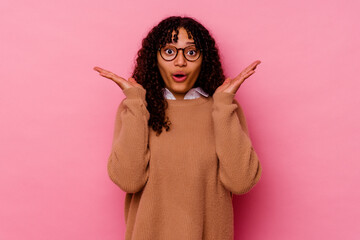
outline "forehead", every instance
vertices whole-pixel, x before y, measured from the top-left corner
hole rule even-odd
[[[181,27],[177,29],[178,33],[177,34],[175,30],[172,31],[171,37],[171,41],[172,43],[176,43],[179,39],[184,40],[190,40],[190,42],[194,42],[192,41],[194,40],[191,32],[182,27]]]
[[[182,34],[191,39],[192,37],[192,33],[188,30],[183,27],[179,27],[177,30],[179,35]],[[172,36],[174,36],[176,34],[176,30],[173,30],[172,32]]]

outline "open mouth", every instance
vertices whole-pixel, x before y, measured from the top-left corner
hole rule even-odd
[[[176,73],[178,74],[173,74],[172,77],[175,81],[180,82],[185,81],[187,77],[187,76],[186,74]]]
[[[186,75],[180,74],[176,74],[173,76],[180,78],[185,76]]]

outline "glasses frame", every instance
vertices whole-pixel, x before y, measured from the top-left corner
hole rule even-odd
[[[170,60],[165,59],[162,55],[161,52],[161,48],[163,47],[159,47],[158,50],[160,53],[160,55],[164,60],[169,62],[175,60],[179,52],[179,50],[182,50],[183,55],[186,60],[190,62],[194,62],[198,60],[202,54],[202,49],[197,49],[200,53],[197,59],[193,60],[191,60],[187,59],[186,54],[185,56],[185,52],[184,50],[189,47],[194,46],[196,45],[194,44],[192,45],[190,45],[184,48],[176,48],[175,46],[171,46],[170,44],[170,46],[175,48],[176,49],[176,53],[174,58]],[[164,47],[167,45],[163,46]]]

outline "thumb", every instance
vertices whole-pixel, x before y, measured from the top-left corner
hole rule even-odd
[[[226,78],[224,82],[222,83],[225,85],[231,82],[232,79],[230,78]]]
[[[127,80],[132,83],[137,83],[135,79],[132,77],[131,77]]]
[[[132,77],[131,76],[128,80],[128,82],[130,82],[132,86],[137,87],[143,88],[143,86],[141,84],[137,83],[137,81]]]

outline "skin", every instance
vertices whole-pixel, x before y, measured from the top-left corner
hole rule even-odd
[[[169,62],[162,59],[159,52],[157,58],[159,70],[162,77],[167,88],[172,92],[176,99],[183,99],[188,90],[190,90],[194,85],[200,72],[202,60],[202,55],[197,61],[193,62],[187,61],[184,57],[181,50],[180,50],[177,56],[174,60]],[[220,92],[236,94],[239,88],[246,79],[255,73],[255,69],[262,61],[256,60],[234,78],[226,78],[223,84],[217,88],[214,94]],[[127,80],[107,70],[96,66],[93,69],[98,72],[100,75],[113,81],[123,90],[132,87],[136,87],[144,89],[141,85],[137,83],[135,79],[131,77]],[[178,48],[184,48],[194,42],[193,40],[189,39],[186,31],[184,28],[180,28],[177,43],[170,44]],[[171,74],[177,71],[182,71],[188,74],[187,79],[183,82],[180,83],[173,80]]]
[[[226,78],[222,85],[217,88],[214,94],[218,92],[222,92],[236,94],[237,91],[244,81],[246,79],[252,75],[255,71],[256,67],[262,62],[260,60],[256,60],[242,71],[241,73],[234,78]]]
[[[117,84],[122,90],[133,87],[137,87],[146,90],[141,86],[143,85],[138,84],[135,79],[131,77],[127,80],[109,71],[102,68],[96,66],[96,67],[92,68],[96,71],[100,73],[100,75],[111,80]]]
[[[181,49],[177,55],[175,59],[171,61],[166,61],[161,57],[159,51],[157,54],[157,60],[159,71],[167,88],[170,90],[176,99],[183,99],[186,94],[194,85],[199,75],[201,68],[202,58],[202,54],[196,61],[192,62],[186,60]],[[178,48],[184,48],[190,45],[194,45],[195,43],[193,39],[189,39],[187,32],[184,28],[179,28],[178,40],[169,44]],[[172,74],[178,71],[184,71],[187,75],[187,79],[183,82],[177,82],[172,79]],[[172,34],[175,35],[175,30]]]

